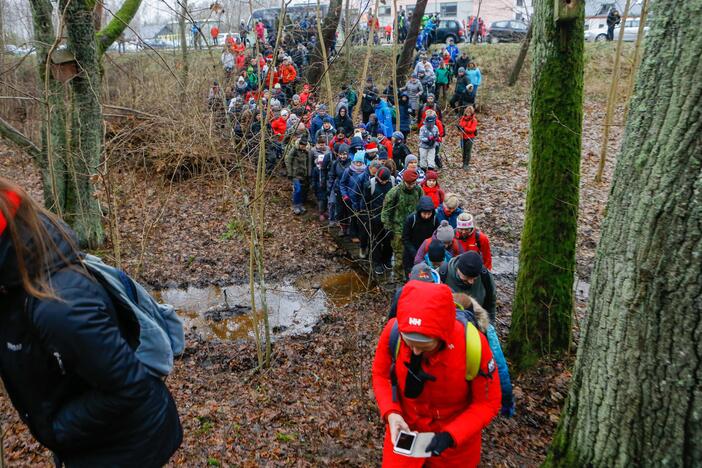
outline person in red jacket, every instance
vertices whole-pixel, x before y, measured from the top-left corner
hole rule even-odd
[[[467,169],[469,165],[471,157],[473,144],[475,138],[477,134],[477,124],[478,124],[473,106],[468,105],[465,109],[464,114],[461,118],[458,125],[462,135],[461,145],[462,149],[463,165],[463,169]]]
[[[277,141],[282,142],[284,138],[286,130],[287,124],[287,120],[289,116],[289,111],[286,109],[282,109],[279,117],[271,121],[271,126],[274,136]]]
[[[214,45],[218,45],[219,28],[215,25],[214,25],[210,28],[210,32],[212,40],[212,44]]]
[[[474,251],[480,254],[484,265],[488,270],[492,271],[492,261],[489,237],[479,230],[475,225],[473,216],[469,213],[463,212],[457,217],[457,226],[455,232],[456,238],[465,252]]]
[[[434,455],[429,459],[431,467],[476,467],[480,461],[481,433],[500,410],[501,396],[499,376],[486,337],[479,332],[481,352],[478,372],[472,380],[466,380],[466,330],[464,325],[456,319],[456,310],[450,288],[445,285],[411,280],[403,288],[397,304],[397,319],[391,319],[384,328],[377,346],[372,372],[374,394],[382,417],[386,424],[383,458],[383,467],[422,467],[427,459],[407,457],[393,452],[393,444],[400,431],[434,432],[435,436],[427,449]],[[389,348],[391,333],[396,322],[400,335],[393,380],[391,374],[392,358]],[[393,399],[393,381],[396,391]]]
[[[433,170],[429,170],[426,174],[425,180],[421,183],[421,187],[425,195],[430,197],[434,203],[434,207],[436,208],[443,203],[445,197],[445,193],[440,187],[438,181],[438,173]]]
[[[279,69],[280,82],[285,92],[287,99],[290,100],[295,93],[294,86],[295,79],[297,78],[297,71],[292,63],[292,58],[286,57],[283,62]]]
[[[302,92],[299,95],[301,104],[306,104],[312,92],[310,87],[309,84],[305,84],[304,83]]]

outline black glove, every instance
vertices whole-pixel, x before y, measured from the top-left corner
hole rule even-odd
[[[426,449],[427,453],[431,452],[433,456],[438,456],[445,450],[453,445],[454,441],[451,435],[447,432],[436,433],[435,435]]]

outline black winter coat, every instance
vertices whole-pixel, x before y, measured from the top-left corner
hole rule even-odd
[[[413,262],[418,249],[421,245],[423,241],[431,237],[440,224],[434,211],[428,220],[424,220],[421,216],[419,209],[407,217],[404,224],[402,238],[405,256],[409,258],[411,256]],[[433,212],[433,204],[432,202],[431,209]],[[423,199],[419,201],[421,206]],[[427,207],[422,207],[427,211]]]
[[[129,336],[128,325],[121,320],[110,298],[101,285],[78,268],[79,260],[57,230],[46,221],[47,228],[69,264],[56,253],[50,263],[50,281],[56,293],[64,302],[30,299],[21,285],[14,248],[7,232],[0,239],[0,376],[15,408],[36,439],[51,450],[69,467],[113,466],[118,467],[155,467],[164,465],[182,442],[182,429],[173,399],[163,382],[147,373],[123,336]],[[135,344],[137,335],[132,333],[131,343]]]

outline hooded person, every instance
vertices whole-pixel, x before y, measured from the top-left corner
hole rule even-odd
[[[459,199],[457,195],[453,193],[446,194],[443,202],[437,209],[437,217],[439,221],[446,220],[455,230],[457,226],[457,220],[463,211],[459,206]]]
[[[311,186],[317,200],[320,221],[325,221],[328,217],[327,211],[328,199],[327,187],[328,175],[331,163],[331,152],[324,138],[320,136],[317,140],[316,145],[309,150],[311,173]]]
[[[335,118],[334,119],[334,125],[337,130],[343,130],[347,138],[349,138],[353,135],[354,131],[354,127],[353,122],[348,114],[348,108],[345,106],[340,106],[338,110]]]
[[[507,418],[514,416],[516,411],[512,384],[507,361],[505,358],[495,327],[490,323],[487,311],[473,298],[463,293],[454,293],[453,296],[457,310],[474,316],[474,322],[479,331],[486,336],[496,364],[500,380],[501,394],[502,394],[500,415]]]
[[[390,138],[394,130],[393,114],[390,106],[387,101],[387,97],[383,96],[377,103],[375,107],[374,112],[378,120],[379,130],[372,134],[375,135],[381,132],[385,137]]]
[[[409,135],[411,128],[412,118],[411,120],[409,97],[407,93],[403,91],[399,96],[399,103],[397,109],[399,111],[400,119],[400,131],[406,135]]]
[[[415,212],[408,215],[404,223],[402,232],[403,252],[403,266],[406,278],[415,262],[417,252],[423,241],[432,236],[432,235],[439,225],[435,215],[435,209],[431,198],[423,195],[418,201]]]
[[[432,114],[427,116],[419,132],[419,146],[420,160],[419,164],[421,168],[425,170],[427,169],[434,170],[436,167],[436,154],[437,146],[440,141],[440,133],[439,128],[436,124],[436,116]]]
[[[40,444],[53,452],[57,466],[132,466],[157,467],[165,465],[181,443],[183,432],[174,400],[162,379],[155,376],[136,353],[141,332],[130,325],[102,283],[86,272],[75,234],[60,220],[33,201],[26,192],[0,176],[0,331],[0,374],[5,390],[22,421]]]
[[[427,254],[429,254],[430,248],[434,241],[440,242],[444,250],[440,262],[448,261],[452,258],[459,255],[464,252],[462,246],[455,238],[454,229],[449,225],[447,221],[441,221],[439,226],[430,238],[424,240],[418,249],[414,259],[415,265],[426,260],[431,267],[431,262],[428,262]]]
[[[446,467],[476,467],[480,461],[482,431],[500,410],[501,391],[499,378],[487,338],[471,323],[464,324],[457,320],[455,304],[450,289],[445,285],[413,280],[404,286],[397,305],[397,318],[388,321],[377,344],[372,372],[373,389],[381,417],[386,424],[383,454],[383,467],[422,467],[428,459],[422,458],[410,458],[394,452],[393,447],[400,431],[431,432],[435,434],[426,450],[431,453],[431,466]],[[468,376],[466,372],[469,359],[479,371]],[[467,327],[469,327],[475,348],[467,349]]]
[[[360,226],[358,218],[354,213],[354,200],[357,200],[358,194],[358,184],[359,178],[363,176],[366,172],[367,167],[365,163],[366,154],[364,150],[358,150],[353,156],[351,165],[347,168],[342,176],[340,183],[340,189],[342,200],[352,215],[350,221],[349,234],[353,243],[360,243]]]
[[[404,162],[407,156],[411,154],[409,147],[405,143],[405,137],[402,132],[397,131],[393,133],[391,140],[393,160],[394,160],[398,169],[402,170],[404,167]]]
[[[491,323],[495,324],[496,314],[496,289],[494,279],[492,275],[484,266],[480,255],[474,251],[469,251],[453,258],[440,269],[442,281],[450,287],[454,292],[467,294],[474,298],[481,306],[487,310]]]
[[[337,158],[332,162],[328,177],[328,182],[329,200],[334,206],[334,210],[330,210],[330,221],[340,224],[340,236],[346,235],[350,221],[351,214],[346,204],[343,202],[340,187],[341,178],[352,162],[349,156],[349,146],[345,144],[341,144],[338,148],[337,153]]]
[[[438,173],[430,169],[426,174],[426,179],[420,184],[423,190],[425,195],[430,197],[434,203],[435,208],[437,208],[443,203],[445,196],[444,192],[440,187],[438,181]]]

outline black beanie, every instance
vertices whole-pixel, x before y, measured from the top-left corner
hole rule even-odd
[[[443,262],[445,259],[445,249],[443,243],[437,239],[433,239],[429,245],[427,251],[430,262]]]
[[[460,255],[457,260],[456,267],[464,275],[468,277],[478,277],[481,273],[483,269],[483,263],[479,254],[473,250]]]

